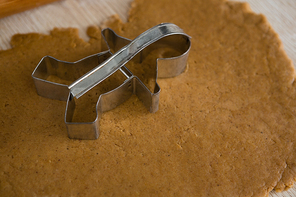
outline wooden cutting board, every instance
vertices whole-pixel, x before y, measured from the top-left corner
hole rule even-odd
[[[32,32],[47,33],[55,27],[75,27],[79,29],[81,37],[86,40],[88,39],[86,35],[86,28],[90,25],[99,25],[110,16],[117,13],[123,21],[127,20],[128,11],[132,0],[62,0],[20,13],[0,19],[0,50],[10,49],[9,41],[12,35],[18,33],[27,33]],[[275,0],[244,0],[248,2],[252,9],[257,13],[263,13],[268,19],[274,29],[279,34],[288,55],[296,65],[296,0],[285,0],[281,1]],[[270,192],[271,197],[296,197],[296,185],[294,188],[282,193]],[[6,0],[0,0],[0,13],[4,13],[3,9],[5,8],[5,12],[9,11],[4,5],[5,2],[13,2]],[[19,11],[29,8],[39,6],[39,4],[23,5],[18,4],[18,6],[24,6],[19,9],[13,9]],[[40,0],[44,3],[56,0]],[[16,1],[13,3],[20,2],[30,2],[28,1]],[[38,1],[29,1],[32,3]]]

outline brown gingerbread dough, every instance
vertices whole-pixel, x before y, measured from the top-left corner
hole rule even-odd
[[[0,51],[0,157],[0,196],[170,196],[267,196],[272,189],[281,191],[292,186],[296,175],[296,149],[295,145],[296,137],[296,96],[294,79],[295,75],[292,63],[286,55],[277,34],[271,28],[264,16],[252,13],[246,4],[228,2],[220,0],[152,0],[148,1],[136,0],[132,5],[128,22],[124,24],[115,19],[106,23],[121,35],[132,38],[149,28],[162,22],[171,22],[176,24],[192,37],[192,46],[187,71],[175,78],[157,79],[162,90],[158,112],[151,114],[135,96],[113,110],[104,113],[100,123],[101,133],[98,140],[72,140],[67,137],[66,127],[63,121],[65,102],[48,99],[37,95],[31,76],[32,71],[43,56],[50,55],[62,60],[73,61],[101,51],[101,42],[100,29],[93,27],[88,30],[91,39],[87,42],[80,39],[76,29],[54,29],[50,35],[30,34],[13,36],[11,43],[13,48],[6,51]]]

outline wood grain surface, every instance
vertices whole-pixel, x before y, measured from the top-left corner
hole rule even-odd
[[[52,2],[56,1],[58,0],[0,0],[0,18],[1,18],[14,14],[27,10]]]
[[[75,27],[79,29],[80,35],[83,39],[87,40],[86,32],[86,28],[91,25],[99,25],[110,16],[116,14],[126,22],[129,8],[132,0],[62,0],[20,13],[0,19],[0,50],[10,49],[9,42],[13,34],[20,33],[38,32],[47,34],[52,29],[55,27]],[[257,13],[262,13],[265,15],[272,26],[279,35],[284,45],[286,52],[296,65],[296,0],[244,0],[249,3],[253,11]],[[293,188],[285,192],[279,193],[272,191],[270,194],[271,197],[296,197],[296,185]],[[1,8],[1,3],[5,2],[4,0],[0,0],[0,15],[6,11]]]

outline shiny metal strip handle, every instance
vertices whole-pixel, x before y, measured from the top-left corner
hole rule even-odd
[[[122,48],[118,51],[112,56],[92,70],[87,73],[78,79],[69,86],[70,91],[73,96],[77,98],[81,97],[84,94],[95,86],[100,83],[118,70],[123,66],[137,54],[145,48],[155,42],[167,36],[176,34],[180,34],[187,35],[179,27],[173,24],[169,23],[162,23],[148,30],[140,35],[136,38],[130,43]]]

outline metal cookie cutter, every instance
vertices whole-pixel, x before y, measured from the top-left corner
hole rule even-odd
[[[164,78],[177,76],[185,70],[191,45],[190,38],[184,31],[174,24],[168,23],[162,23],[146,31],[133,40],[126,39],[117,35],[109,28],[103,30],[102,35],[108,46],[109,50],[90,56],[73,63],[69,62],[61,61],[49,56],[43,57],[33,72],[32,75],[38,94],[44,97],[67,101],[65,116],[65,121],[67,128],[69,138],[80,139],[97,139],[99,136],[99,121],[102,113],[112,109],[124,102],[135,93],[151,113],[158,111],[160,88],[156,81],[158,77]],[[96,119],[92,122],[77,122],[72,121],[75,110],[75,98],[77,99],[94,87],[98,85],[116,72],[121,72],[126,78],[122,84],[116,88],[106,93],[100,95],[96,105]],[[149,90],[140,79],[136,76],[125,66],[128,61],[137,59],[140,63],[152,50],[165,46],[171,48],[179,52],[177,56],[168,58],[158,58],[155,77],[155,86],[153,91]],[[49,76],[55,76],[68,82],[57,83],[49,80]]]

